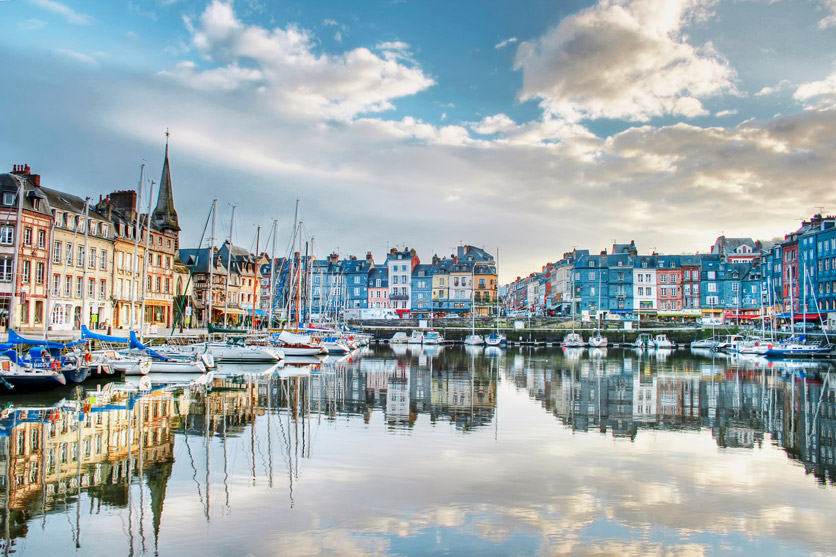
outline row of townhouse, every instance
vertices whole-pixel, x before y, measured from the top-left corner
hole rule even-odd
[[[175,295],[182,292],[182,273],[178,273],[177,253],[180,229],[173,203],[167,145],[155,208],[142,215],[137,192],[117,191],[99,198],[99,203],[41,185],[41,175],[33,173],[28,165],[15,165],[10,173],[0,174],[0,318],[5,326],[25,329],[76,330],[83,325],[93,328],[137,326],[141,323],[169,326],[173,323]]]
[[[706,254],[663,255],[659,254],[639,255],[636,244],[614,244],[611,250],[593,254],[588,250],[576,249],[544,268],[544,272],[520,278],[508,285],[505,306],[508,310],[521,309],[538,312],[543,311],[594,319],[615,317],[677,319],[751,320],[763,316],[796,320],[825,320],[830,313],[836,322],[836,217],[815,215],[808,221],[803,221],[800,228],[776,240],[766,241],[720,236]],[[541,294],[532,298],[532,290]]]
[[[261,311],[269,313],[272,304],[273,315],[294,322],[315,321],[345,313],[357,317],[426,317],[443,314],[469,314],[488,315],[496,311],[498,281],[494,257],[476,246],[458,246],[456,254],[442,258],[434,256],[431,263],[421,263],[416,251],[408,248],[390,250],[382,264],[376,264],[370,251],[363,260],[353,256],[341,259],[338,254],[333,253],[322,259],[295,253],[291,258],[278,258],[271,267],[269,256],[264,255],[259,261],[261,291],[258,298]],[[187,265],[195,258],[183,257]]]

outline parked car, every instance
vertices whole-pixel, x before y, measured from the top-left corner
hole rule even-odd
[[[805,322],[795,322],[792,329],[796,332],[801,332],[805,330],[808,331],[813,331],[820,330],[820,325],[815,322],[807,322],[805,327]]]

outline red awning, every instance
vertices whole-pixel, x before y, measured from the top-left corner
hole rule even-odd
[[[794,321],[805,321],[819,320],[821,319],[821,315],[817,313],[808,313],[806,314],[796,314],[792,317]]]
[[[740,314],[728,314],[724,317],[727,319],[756,319],[760,317],[758,315]]]

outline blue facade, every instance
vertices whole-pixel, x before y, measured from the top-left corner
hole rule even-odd
[[[368,308],[368,285],[369,271],[373,266],[373,262],[366,260],[348,260],[343,263],[343,270],[345,285],[346,308],[351,309],[363,309]]]
[[[607,289],[609,312],[617,314],[632,314],[634,310],[633,291],[633,276],[634,256],[628,253],[607,255],[607,263],[608,269],[607,276],[608,280]]]
[[[417,264],[413,270],[412,277],[412,283],[411,314],[416,317],[421,317],[428,316],[432,309],[432,294],[433,266],[428,264]]]

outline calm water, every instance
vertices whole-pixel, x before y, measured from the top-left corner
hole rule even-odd
[[[5,412],[0,439],[4,551],[25,555],[114,554],[139,555],[427,555],[508,555],[685,553],[836,554],[836,500],[834,454],[836,393],[827,368],[728,359],[680,352],[653,354],[619,350],[567,353],[550,349],[421,349],[379,347],[319,366],[287,365],[276,374],[257,367],[228,367],[206,395],[200,388],[159,390],[142,398],[96,395],[63,409],[38,412],[32,408],[58,402],[61,392],[47,397],[4,396],[3,402],[18,409]]]

